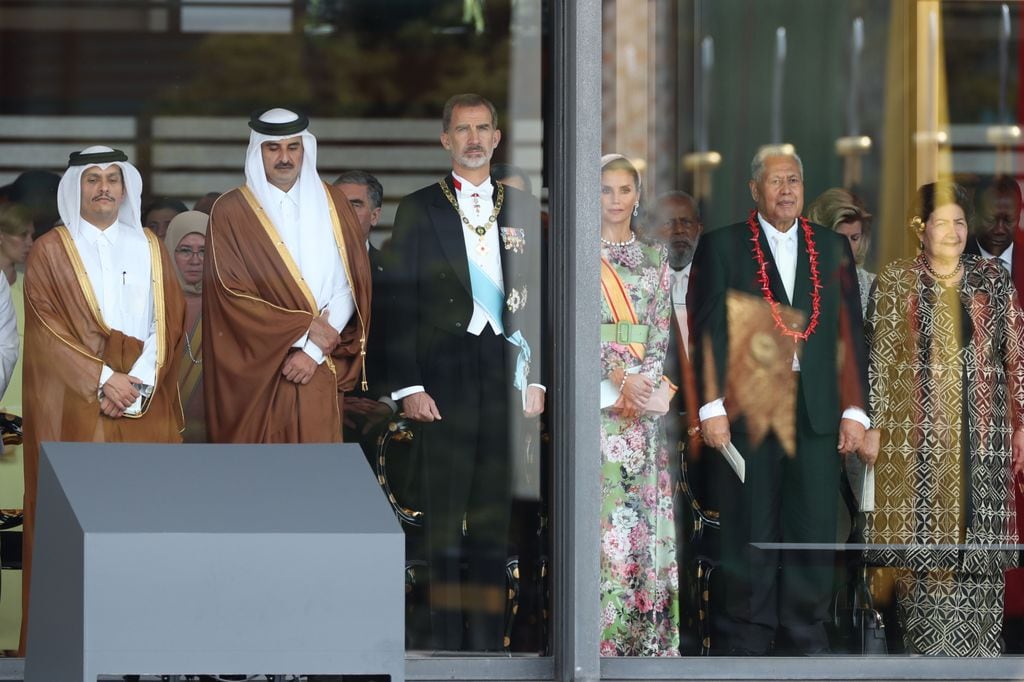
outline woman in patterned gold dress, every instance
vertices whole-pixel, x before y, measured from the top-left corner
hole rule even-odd
[[[602,464],[601,553],[601,656],[671,656],[679,654],[679,603],[673,499],[674,483],[662,418],[645,413],[653,393],[663,380],[662,367],[668,343],[671,309],[668,261],[664,248],[639,242],[630,225],[639,208],[640,177],[634,166],[621,155],[606,155],[602,160],[602,341],[601,346],[603,378],[620,397],[612,408],[602,410],[601,449]],[[637,373],[627,373],[626,368],[638,368]]]
[[[868,314],[872,418],[881,438],[876,464],[875,508],[868,521],[867,540],[880,546],[867,551],[868,562],[895,567],[899,619],[908,652],[927,655],[998,656],[1002,624],[1004,572],[1015,555],[998,546],[1017,543],[1012,487],[1014,473],[1024,466],[1024,323],[1010,279],[1002,265],[962,253],[966,242],[968,202],[964,190],[955,184],[928,184],[919,189],[919,209],[911,224],[922,245],[918,258],[893,261],[878,275]]]

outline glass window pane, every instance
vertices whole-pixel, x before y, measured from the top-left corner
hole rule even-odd
[[[1016,396],[986,378],[1018,371],[1013,352],[975,353],[995,336],[1017,343],[1014,251],[1020,227],[1019,138],[1019,6],[967,0],[917,3],[665,0],[643,3],[604,1],[603,151],[622,156],[602,158],[603,320],[602,473],[602,656],[852,654],[1001,655],[1022,649],[1016,595],[1016,487],[1010,472]],[[966,305],[984,270],[1000,281],[979,308]],[[655,409],[669,382],[681,387],[664,418]],[[726,443],[737,449],[745,467],[730,464]],[[1000,256],[1008,276],[979,257]]]
[[[347,2],[269,0],[165,3],[136,0],[116,9],[81,2],[25,3],[0,9],[0,83],[5,97],[0,122],[0,202],[25,204],[33,237],[43,244],[60,220],[55,191],[71,152],[99,144],[122,150],[142,176],[140,223],[160,235],[178,236],[166,246],[183,289],[187,312],[180,381],[187,442],[335,441],[332,418],[346,440],[360,443],[406,534],[406,644],[411,656],[481,654],[539,657],[551,655],[551,435],[543,404],[553,380],[551,349],[553,329],[547,290],[547,95],[551,8],[539,0]],[[345,261],[324,257],[336,246],[305,247],[307,190],[301,190],[296,221],[278,204],[265,210],[296,270],[283,255],[276,270],[241,249],[235,256],[254,289],[231,291],[269,303],[257,346],[241,338],[233,356],[253,359],[245,374],[267,373],[266,386],[288,386],[293,398],[270,397],[221,379],[209,349],[229,332],[228,313],[203,319],[201,299],[212,297],[213,279],[202,279],[217,257],[205,229],[179,234],[171,224],[186,208],[211,214],[215,225],[245,184],[251,113],[274,107],[307,114],[316,143],[297,158],[255,143],[255,197],[260,205],[299,186],[308,168],[332,186],[343,235],[350,226],[357,238]],[[355,320],[370,316],[364,388],[358,332],[348,355],[324,345],[308,323],[273,356],[264,348],[281,324],[270,313],[292,308],[271,291],[284,276],[298,292],[307,288],[328,325],[345,296],[335,297],[337,277],[318,290],[305,267],[317,261],[353,286],[354,312],[340,323],[342,348]],[[303,353],[313,364],[311,384],[323,379],[330,390],[351,365],[343,400],[305,398],[286,367]],[[0,507],[22,509],[22,449],[8,446]],[[0,599],[0,649],[17,650],[21,607],[16,586]],[[34,386],[20,386],[21,366],[1,406],[21,416]],[[24,307],[24,254],[10,268],[19,317]],[[314,403],[326,416],[310,438],[301,413]],[[69,439],[58,429],[29,437],[29,441]],[[445,102],[458,93],[478,93],[455,101],[445,121]],[[360,257],[367,248],[365,278],[352,266]],[[374,302],[361,294],[363,280],[372,284]],[[266,236],[254,219],[254,244]],[[324,211],[324,235],[334,236]]]

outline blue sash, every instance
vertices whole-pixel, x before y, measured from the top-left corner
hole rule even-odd
[[[527,380],[531,355],[530,347],[519,330],[510,336],[505,334],[502,321],[502,313],[504,301],[504,291],[472,260],[468,259],[473,300],[485,310],[498,329],[508,342],[520,349],[516,364],[514,380],[514,386],[521,391],[524,409],[525,410],[528,384]]]

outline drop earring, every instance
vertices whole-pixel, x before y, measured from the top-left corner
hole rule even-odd
[[[639,202],[637,201],[634,205],[634,209],[632,213],[633,216],[636,217],[638,216],[638,212]]]

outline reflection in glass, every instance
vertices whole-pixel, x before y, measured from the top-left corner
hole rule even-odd
[[[676,479],[671,470],[663,420],[676,388],[663,374],[672,312],[669,285],[669,264],[665,248],[640,241],[631,226],[639,211],[641,180],[635,166],[621,155],[609,154],[602,158],[601,193],[602,320],[601,519],[601,654],[605,656],[679,655],[679,587],[674,510]]]
[[[866,540],[879,546],[865,553],[870,563],[894,568],[898,618],[909,653],[952,656],[997,656],[1001,653],[1004,571],[1015,563],[1016,554],[999,548],[1017,542],[1013,522],[1014,486],[1010,454],[1018,470],[1024,462],[1024,354],[1024,321],[1011,280],[1000,262],[963,254],[971,208],[965,189],[949,183],[923,185],[911,227],[922,246],[918,258],[893,261],[880,272],[869,312],[872,408],[881,443],[875,468],[874,510],[868,516]],[[1014,185],[1018,215],[1021,191]]]
[[[530,294],[540,290],[540,208],[529,194],[492,181],[489,162],[501,138],[495,106],[477,94],[454,95],[443,108],[441,143],[451,156],[452,174],[403,198],[396,213],[394,234],[387,256],[392,297],[384,314],[389,330],[408,330],[390,335],[385,345],[392,400],[400,401],[405,418],[418,422],[419,491],[423,506],[423,552],[429,578],[429,648],[446,651],[501,651],[511,645],[511,632],[506,630],[506,596],[517,591],[506,583],[506,566],[515,581],[523,568],[510,560],[508,539],[512,518],[512,462],[524,456],[525,444],[545,403],[540,368],[532,355],[540,349],[540,301]]]
[[[377,218],[366,236],[375,251],[386,253],[401,199],[447,176],[452,160],[439,142],[442,105],[454,92],[475,91],[497,104],[502,129],[493,160],[516,164],[543,199],[545,133],[541,105],[548,11],[539,0],[484,2],[393,0],[385,12],[372,0],[344,2],[258,0],[250,3],[185,2],[173,8],[140,3],[137,12],[105,13],[71,2],[0,9],[0,37],[20,68],[0,70],[5,100],[0,185],[11,183],[24,169],[63,172],[69,139],[114,144],[139,161],[145,203],[162,196],[208,211],[213,200],[244,183],[245,120],[252,111],[285,104],[310,115],[318,142],[317,170],[325,180],[357,168],[373,174],[382,186]],[[408,642],[410,649],[479,650],[538,654],[549,652],[549,437],[536,416],[524,419],[520,394],[500,382],[509,395],[494,401],[489,391],[450,409],[443,420],[459,430],[460,416],[475,419],[484,407],[487,437],[470,455],[482,463],[462,493],[482,499],[471,514],[433,510],[436,518],[448,515],[447,538],[459,545],[483,545],[494,570],[482,581],[457,553],[426,550],[430,505],[424,493],[425,482],[445,477],[457,480],[458,456],[450,469],[418,456],[420,444],[432,440],[427,428],[399,418],[380,399],[405,378],[388,375],[372,398],[374,418],[348,433],[362,445],[394,496],[395,506],[423,512],[422,526],[408,525]],[[506,197],[512,216],[500,215],[489,230],[504,258],[514,250],[528,272],[503,272],[501,307],[528,321],[532,382],[550,386],[549,329],[540,334],[544,239],[537,200],[509,188]],[[488,634],[464,621],[450,636],[434,637],[436,611],[449,599],[471,604],[488,626]],[[485,367],[502,374],[519,357],[515,346],[490,330],[494,351]],[[391,292],[374,278],[374,320],[387,320],[387,302],[408,291]],[[465,260],[448,282],[460,284],[459,314],[473,308]],[[394,333],[377,334],[377,351],[411,324],[407,317]],[[116,43],[118,54],[146,54],[147,59],[114,59],[108,49]],[[197,256],[180,252],[181,267],[213,259]],[[198,369],[201,348],[192,347],[193,363],[186,352],[183,361]],[[65,50],[40,50],[39,45],[60,43]],[[196,340],[202,323],[189,319]]]
[[[717,234],[745,218],[766,188],[750,182],[749,159],[768,142],[789,143],[805,162],[800,181],[808,199],[819,197],[805,215],[849,239],[856,267],[851,289],[860,292],[857,308],[865,314],[873,277],[887,262],[915,254],[918,240],[904,229],[871,230],[872,225],[903,225],[920,184],[955,177],[976,198],[994,184],[1005,188],[984,200],[967,253],[999,257],[1016,282],[1019,220],[1014,152],[1019,142],[1020,9],[1016,4],[960,0],[872,3],[748,3],[741,0],[662,0],[638,5],[624,0],[603,1],[603,146],[623,152],[643,173],[647,191],[638,208],[651,240],[661,240],[663,206],[652,199],[681,189],[692,193],[706,225],[696,257],[729,238]],[[736,524],[736,499],[766,485],[752,453],[745,453],[748,477],[742,488],[725,486],[731,471],[713,448],[696,448],[673,436],[671,451],[683,453],[685,504],[674,512],[693,525],[690,533],[679,533],[681,653],[887,652],[938,650],[905,631],[906,599],[933,600],[953,593],[957,577],[941,583],[894,581],[891,570],[866,567],[861,546],[865,521],[863,454],[848,453],[842,472],[818,471],[814,518],[783,512],[782,530],[768,529],[762,536],[789,541],[793,524],[818,525],[806,534],[837,550],[833,562],[791,545],[739,549]],[[741,571],[775,580],[770,558],[759,571],[756,554],[776,550],[817,563],[815,608],[806,609],[784,594],[772,598],[814,627],[814,639],[775,628],[774,618],[754,619],[770,636],[730,637],[731,602],[737,598],[729,577]],[[1003,615],[995,583],[977,587],[972,605],[994,624],[1002,617],[1003,653],[1024,652],[1024,570],[1014,564],[1008,572]],[[708,365],[732,364],[731,345],[716,349],[716,364],[696,359],[705,349],[694,329],[726,327],[729,345],[738,338],[753,340],[759,331],[778,336],[772,325],[760,330],[752,318],[735,327],[723,319],[701,320],[703,308],[691,300],[683,307],[692,329],[690,354],[697,383],[705,382]],[[810,394],[850,365],[848,352],[808,378],[817,348],[813,339],[797,342],[802,407],[791,430],[802,430],[824,401]],[[774,244],[766,240],[761,251],[768,269],[768,288],[780,303],[805,309],[802,321],[779,318],[804,330],[814,310],[785,291],[775,272],[797,265],[797,280],[807,277],[806,248],[801,240],[795,261],[776,257]],[[765,411],[778,410],[791,379],[781,375],[769,385],[726,402],[734,440],[749,436],[750,424],[737,424],[732,410],[744,399]],[[752,252],[737,242],[714,262],[712,282],[696,268],[688,275],[691,295],[754,262]],[[764,494],[785,508],[794,494],[792,471],[810,465],[798,456],[781,460],[783,488]],[[914,414],[906,417],[928,444],[939,438],[943,429],[930,427],[939,416]],[[667,420],[680,433],[710,395],[703,395],[682,419]],[[834,236],[813,230],[820,260],[835,243]],[[842,335],[858,348],[860,324],[851,315]],[[746,290],[759,276],[755,268],[724,288]],[[958,432],[966,444],[979,437],[971,425]],[[759,513],[739,515],[759,533]],[[838,510],[838,527],[829,531],[833,510]],[[906,495],[924,495],[905,484]],[[972,650],[988,656],[983,642]],[[945,649],[960,655],[972,647]],[[729,393],[726,384],[712,392]]]

